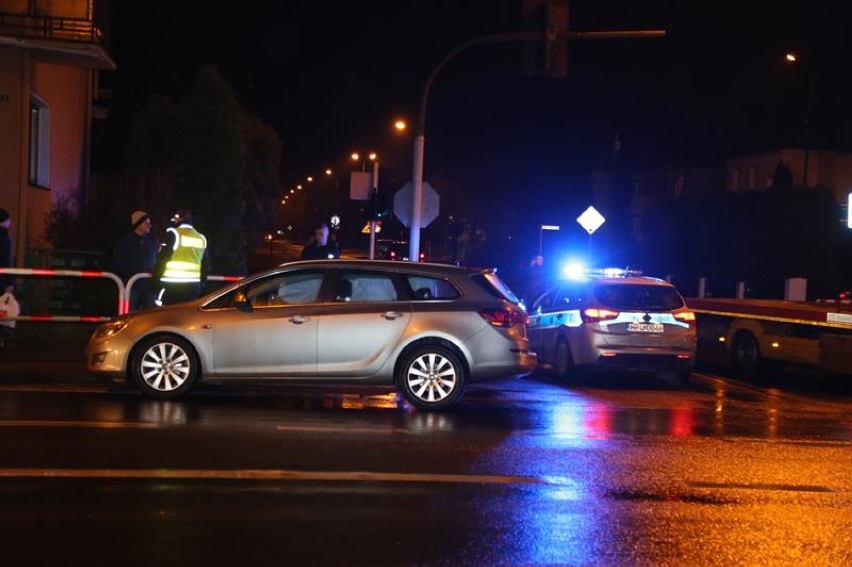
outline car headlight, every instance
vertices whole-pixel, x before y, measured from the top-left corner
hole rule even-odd
[[[117,319],[100,325],[96,330],[94,334],[94,339],[101,339],[110,337],[115,335],[124,329],[129,324],[129,319]]]

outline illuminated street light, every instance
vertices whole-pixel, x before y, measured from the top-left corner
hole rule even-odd
[[[296,189],[301,190],[303,189],[303,186],[300,184],[296,186]],[[293,192],[292,189],[291,192]]]
[[[327,176],[331,176],[333,173],[333,171],[329,168],[325,170],[325,173]]]
[[[313,180],[314,180],[312,176],[308,176],[307,178],[307,182],[313,182]]]
[[[791,52],[790,52],[785,55],[786,60],[789,62],[796,62],[798,58],[796,54]]]
[[[360,156],[357,152],[353,152],[350,157],[351,157],[352,161],[358,161],[360,160]]]
[[[368,158],[372,161],[376,161],[378,157],[377,153],[373,152],[371,152],[368,156]]]
[[[395,129],[399,131],[403,131],[407,129],[407,124],[404,120],[400,119],[395,121],[394,125]]]

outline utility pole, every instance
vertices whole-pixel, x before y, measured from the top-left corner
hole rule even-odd
[[[371,201],[374,206],[378,204],[378,195],[379,163],[378,157],[373,164],[373,171],[371,197],[370,195]],[[377,218],[371,218],[369,222],[369,229],[370,233],[369,240],[369,259],[375,259],[375,237],[377,222]]]

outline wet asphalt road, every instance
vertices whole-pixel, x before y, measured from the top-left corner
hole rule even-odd
[[[755,386],[696,372],[688,389],[678,390],[648,377],[610,379],[572,389],[545,374],[473,387],[456,410],[439,415],[414,411],[382,388],[237,387],[209,385],[182,402],[149,401],[121,384],[97,384],[65,360],[5,360],[0,361],[0,545],[4,565],[847,565],[852,563],[852,398],[849,387],[813,387],[803,378]]]

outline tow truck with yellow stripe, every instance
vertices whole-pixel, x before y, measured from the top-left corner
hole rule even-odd
[[[699,348],[704,347],[723,351],[734,369],[744,374],[754,373],[768,362],[801,365],[831,373],[852,374],[852,306],[833,304],[778,300],[706,298],[687,298],[688,307],[696,313]]]

